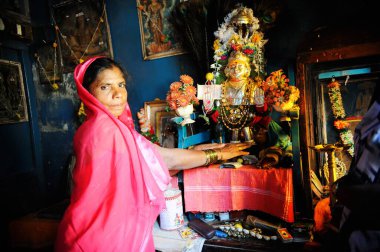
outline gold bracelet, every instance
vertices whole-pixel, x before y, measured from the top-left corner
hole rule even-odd
[[[217,162],[218,160],[218,156],[217,151],[216,151],[213,149],[209,150],[211,151],[210,158],[210,163],[213,164]]]
[[[216,151],[213,149],[205,149],[207,150],[203,150],[206,155],[206,161],[204,165],[207,165],[215,163],[218,161],[218,156],[217,151]]]
[[[206,161],[204,165],[206,166],[210,164],[210,156],[208,150],[203,150],[204,154],[205,152],[206,157]]]
[[[207,150],[203,150],[206,155],[206,161],[204,165],[206,165],[206,166],[210,164],[210,153],[208,149]]]

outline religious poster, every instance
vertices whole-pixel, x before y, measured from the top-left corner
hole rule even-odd
[[[171,14],[176,5],[181,0],[137,0],[137,6],[140,28],[142,52],[144,60],[149,60],[182,54],[186,53],[182,45],[176,37],[175,31],[173,26],[169,21]]]

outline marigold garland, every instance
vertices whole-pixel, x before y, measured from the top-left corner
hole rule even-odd
[[[333,114],[336,119],[340,118],[344,118],[346,116],[345,111],[343,105],[340,88],[340,83],[334,80],[327,86],[329,88],[328,92],[329,96],[332,106],[332,110]]]

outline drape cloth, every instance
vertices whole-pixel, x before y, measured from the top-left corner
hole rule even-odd
[[[83,77],[87,68],[97,58],[92,58],[76,67],[74,75],[77,86],[78,93],[86,108],[87,119],[77,131],[74,137],[74,148],[76,156],[76,163],[73,173],[74,187],[72,192],[70,204],[60,224],[56,244],[56,251],[154,251],[152,228],[157,216],[165,203],[163,193],[169,182],[169,176],[168,171],[161,158],[151,143],[135,131],[129,107],[127,106],[123,114],[118,118],[114,117],[103,105],[82,86]]]
[[[199,168],[184,171],[184,193],[185,207],[186,211],[215,212],[222,212],[234,210],[259,210],[280,218],[288,222],[294,222],[293,195],[292,170],[280,168],[262,169],[256,169],[251,166],[245,166],[235,169],[221,169],[214,165],[207,168]]]

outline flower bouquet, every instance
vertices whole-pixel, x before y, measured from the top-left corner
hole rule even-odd
[[[266,103],[274,108],[277,112],[282,112],[290,110],[294,104],[299,98],[300,93],[298,88],[294,86],[289,85],[289,80],[283,72],[284,71],[280,69],[271,73],[259,86],[263,89]]]
[[[186,124],[195,122],[189,117],[193,112],[193,105],[199,104],[199,101],[196,95],[197,92],[196,87],[193,86],[194,80],[188,75],[180,75],[180,81],[178,81],[171,83],[170,88],[167,94],[166,100],[170,109],[176,112],[178,116],[180,116],[184,119],[181,123],[182,127]]]

